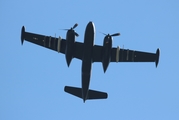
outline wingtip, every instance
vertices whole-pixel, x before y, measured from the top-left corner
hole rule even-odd
[[[21,33],[21,43],[23,46],[25,32],[25,28],[26,27],[22,26]]]
[[[160,49],[158,48],[156,52],[156,62],[155,60],[156,68],[158,66],[160,54]]]

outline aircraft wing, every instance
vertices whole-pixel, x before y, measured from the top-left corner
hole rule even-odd
[[[143,52],[139,51],[132,50],[126,49],[121,49],[118,47],[116,48],[112,48],[111,55],[111,62],[154,62],[156,63],[156,67],[157,67],[159,59],[160,50],[158,48],[156,52],[156,53]],[[102,46],[95,45],[93,48],[93,62],[102,62],[102,57],[103,53],[102,50]]]
[[[25,29],[23,25],[21,33],[21,39],[22,45],[24,40],[26,40],[27,41],[41,46],[55,51],[65,54],[66,44],[66,40],[64,39],[48,36],[37,34],[32,33],[28,32],[25,32]],[[77,42],[75,42],[75,46],[74,57],[78,59],[82,60],[83,50],[83,43]]]

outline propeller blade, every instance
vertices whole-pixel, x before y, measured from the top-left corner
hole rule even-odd
[[[79,34],[75,32],[75,36],[77,36],[78,38]]]
[[[77,23],[71,28],[74,29],[79,25]]]
[[[58,29],[61,30],[65,30],[66,31],[70,29]]]
[[[100,32],[101,34],[106,35],[108,35],[102,32]]]
[[[120,34],[121,33],[117,33],[110,35],[111,34],[106,34],[102,32],[99,33],[103,33],[102,34],[107,36],[107,35],[112,37],[113,36],[119,36]]]
[[[77,23],[71,28],[72,30],[76,28],[78,25]],[[61,29],[59,29],[62,30],[66,30],[67,31],[71,29]]]
[[[117,33],[110,35],[111,36],[119,36],[120,34],[121,33]]]

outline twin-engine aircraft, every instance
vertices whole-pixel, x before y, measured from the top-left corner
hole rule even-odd
[[[107,34],[104,38],[103,46],[98,45],[94,45],[95,29],[94,23],[93,22],[89,22],[86,27],[85,33],[84,36],[84,43],[79,42],[75,41],[75,37],[79,36],[78,35],[74,30],[78,25],[79,24],[75,24],[71,29],[67,29],[66,38],[67,39],[63,39],[60,37],[58,38],[49,36],[41,35],[28,32],[25,31],[25,27],[24,26],[22,27],[21,36],[21,41],[23,45],[24,40],[25,40],[50,49],[61,53],[65,54],[66,61],[68,66],[70,66],[71,61],[74,57],[82,61],[82,88],[67,86],[64,87],[64,91],[68,93],[83,99],[84,103],[86,100],[95,99],[106,99],[108,96],[108,94],[104,92],[97,91],[89,89],[90,78],[91,74],[92,64],[94,62],[102,62],[102,66],[105,73],[107,69],[110,62],[155,62],[156,66],[157,67],[159,60],[160,49],[157,49],[156,53],[143,52],[132,50],[126,49],[122,49],[119,47],[116,48],[112,47],[112,37],[120,35],[120,33],[112,34],[114,35]]]

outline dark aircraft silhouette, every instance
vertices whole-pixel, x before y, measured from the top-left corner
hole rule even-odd
[[[157,67],[159,60],[160,49],[157,49],[156,53],[152,53],[136,51],[127,49],[115,48],[112,47],[112,37],[120,35],[120,33],[118,33],[111,35],[107,34],[104,38],[103,46],[95,45],[94,44],[94,39],[95,29],[94,24],[93,22],[89,22],[86,27],[84,38],[84,43],[78,42],[75,41],[75,36],[79,36],[78,35],[74,30],[78,25],[79,24],[75,24],[71,29],[67,29],[66,40],[61,38],[61,37],[58,38],[49,36],[41,35],[28,32],[25,32],[25,28],[24,26],[22,27],[21,36],[21,41],[23,45],[24,40],[31,42],[58,52],[65,54],[67,65],[69,66],[71,62],[72,58],[76,58],[82,60],[82,88],[67,86],[64,87],[64,91],[71,94],[83,99],[84,103],[86,99],[106,99],[108,95],[106,94],[108,93],[92,90],[90,90],[89,87],[91,73],[92,63],[95,62],[102,62],[102,66],[105,73],[107,69],[110,62],[155,62],[156,66]]]

